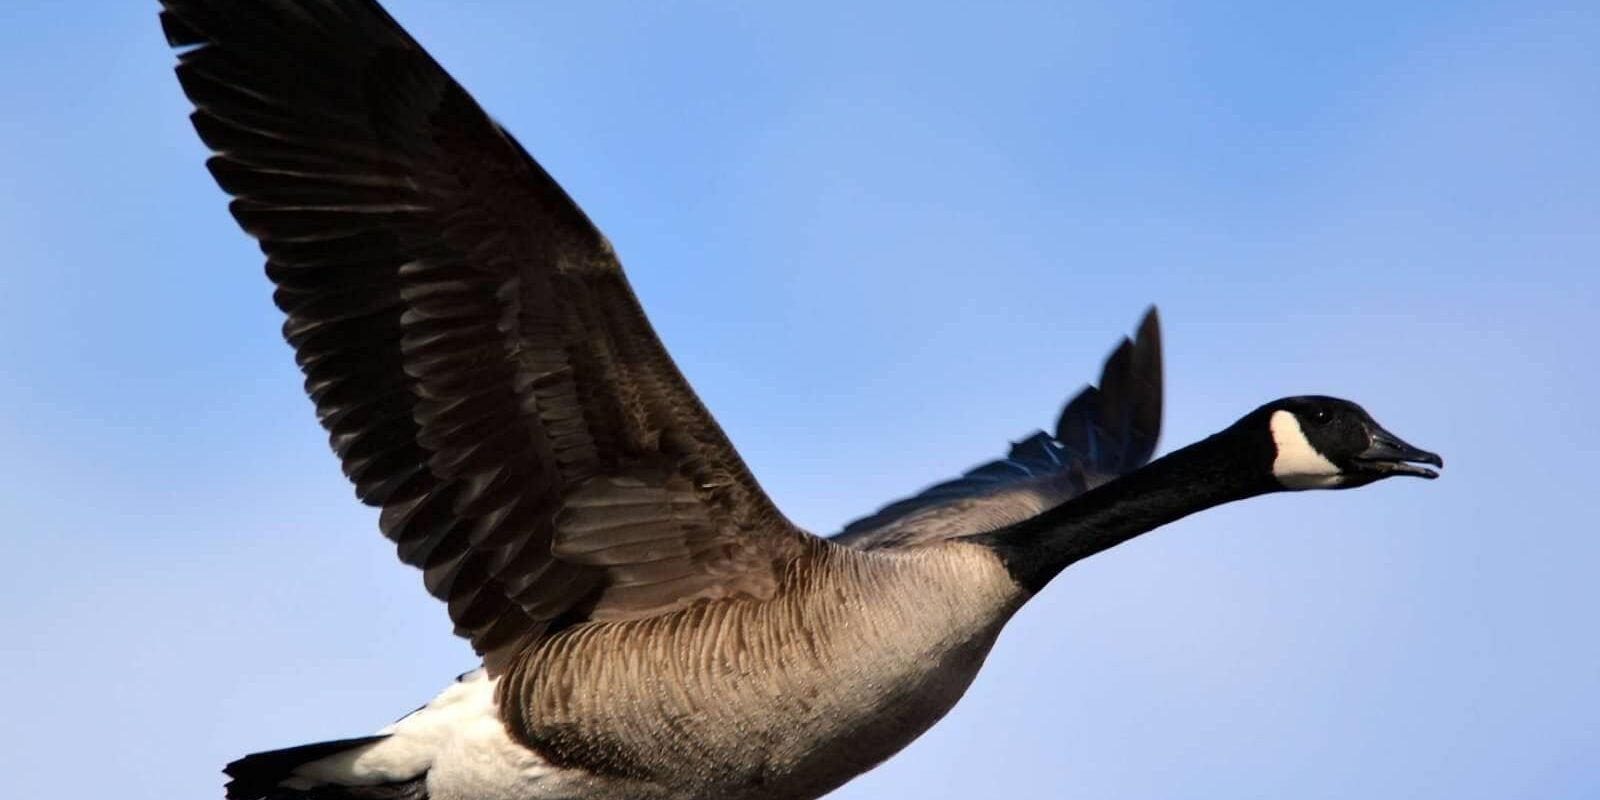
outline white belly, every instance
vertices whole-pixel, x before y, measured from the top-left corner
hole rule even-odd
[[[379,731],[389,737],[381,741],[301,766],[287,786],[302,789],[329,784],[361,786],[406,782],[423,775],[430,800],[652,800],[661,796],[644,787],[625,785],[553,766],[511,739],[499,719],[494,699],[496,684],[481,668],[463,676],[424,707]]]
[[[573,779],[580,776],[567,775],[511,740],[499,719],[494,701],[494,682],[480,670],[474,674],[470,712],[449,721],[450,729],[441,739],[425,781],[430,800],[524,800],[583,797]]]

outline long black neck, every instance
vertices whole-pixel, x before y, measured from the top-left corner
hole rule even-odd
[[[1262,465],[1263,454],[1238,430],[1230,429],[1176,451],[1024,522],[976,538],[987,543],[1000,555],[1016,580],[1031,592],[1037,592],[1069,565],[1195,512],[1278,489]]]

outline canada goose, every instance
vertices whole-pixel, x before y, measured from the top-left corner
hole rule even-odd
[[[484,660],[482,666],[379,734],[250,755],[227,766],[230,799],[816,798],[893,754],[935,723],[960,698],[1009,617],[1066,566],[1187,514],[1275,490],[1352,488],[1396,475],[1434,476],[1441,459],[1391,436],[1357,405],[1328,397],[1298,397],[1269,402],[1210,437],[1152,462],[1162,407],[1160,328],[1153,310],[1106,362],[1099,382],[1068,403],[1053,434],[1036,433],[1006,457],[883,509],[828,540],[795,528],[768,499],[655,337],[608,243],[550,177],[372,0],[163,0],[162,21],[201,140],[217,154],[207,162],[242,227],[260,241],[308,391],[361,500],[381,509],[380,526]]]

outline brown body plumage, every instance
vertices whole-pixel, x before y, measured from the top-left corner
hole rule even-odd
[[[503,714],[515,737],[555,762],[652,785],[673,784],[694,797],[802,798],[820,795],[890,756],[941,718],[964,692],[1004,623],[1025,597],[991,552],[959,542],[868,553],[819,541],[786,570],[771,600],[731,599],[705,603],[651,618],[581,626],[557,634],[511,668],[501,686]]]

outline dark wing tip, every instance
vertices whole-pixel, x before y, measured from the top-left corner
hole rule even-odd
[[[1157,391],[1158,399],[1162,381],[1162,347],[1159,315],[1156,307],[1152,304],[1142,319],[1137,331],[1134,346],[1135,357],[1134,366],[1135,376],[1145,383],[1152,385]]]
[[[173,48],[185,48],[205,44],[209,41],[205,36],[183,19],[165,3],[159,17],[161,26],[169,46]]]
[[[1161,352],[1158,314],[1153,306],[1145,313],[1134,339],[1123,338],[1106,360],[1098,384],[1085,386],[1063,407],[1052,436],[1039,431],[1012,446],[1006,458],[984,464],[956,479],[937,484],[847,525],[835,540],[857,548],[895,547],[926,539],[981,532],[1037,514],[1039,501],[1052,506],[1088,491],[1093,485],[1137,469],[1151,458],[1159,431],[1162,402]]]
[[[1147,460],[1153,453],[1160,431],[1164,402],[1164,365],[1159,316],[1156,308],[1153,304],[1146,313],[1136,335],[1132,368],[1132,382],[1135,392],[1131,422],[1138,436],[1147,441],[1147,447],[1142,460]]]
[[[1158,310],[1152,305],[1143,316],[1134,339],[1124,338],[1105,360],[1098,385],[1085,388],[1064,407],[1056,427],[1056,438],[1089,469],[1110,474],[1122,474],[1144,464],[1153,453],[1159,433],[1163,402],[1162,356]]]
[[[1140,340],[1144,339],[1147,335],[1159,337],[1159,330],[1160,326],[1158,305],[1152,304],[1146,310],[1141,319],[1137,335]]]

